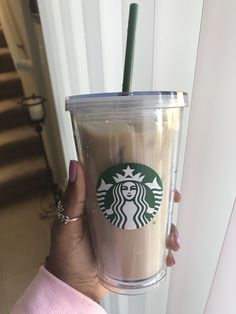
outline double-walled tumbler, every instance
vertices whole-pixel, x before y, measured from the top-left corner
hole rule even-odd
[[[120,93],[108,93],[71,96],[66,99],[66,109],[71,112],[74,130],[75,140],[78,151],[78,158],[83,162],[86,176],[87,193],[86,198],[86,208],[90,234],[97,264],[98,277],[103,285],[112,291],[124,294],[137,294],[145,292],[158,285],[166,275],[166,239],[170,230],[175,184],[175,180],[183,109],[187,104],[187,94],[182,92],[135,92],[128,95]]]

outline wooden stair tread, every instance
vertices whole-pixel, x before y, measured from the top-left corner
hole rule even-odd
[[[0,47],[6,47],[7,45],[5,37],[3,31],[2,27],[0,25]]]
[[[11,54],[10,53],[10,51],[8,47],[0,47],[0,56],[5,55]]]
[[[26,111],[21,108],[19,101],[24,96],[24,92],[20,77],[16,71],[15,66],[2,29],[0,24],[0,204],[6,204],[19,198],[26,197],[50,186],[50,182],[38,134],[30,124]]]
[[[1,100],[15,97],[23,97],[24,92],[20,78],[16,71],[10,71],[6,72],[1,72],[0,75],[0,98]]]
[[[19,103],[18,102],[22,98],[16,97],[7,99],[3,100],[0,100],[0,114],[3,114],[12,110],[17,110],[21,108]]]
[[[15,71],[15,66],[10,52],[8,48],[6,47],[0,47],[0,73],[11,72]]]
[[[8,71],[10,72],[6,72],[0,73],[0,84],[3,83],[8,82],[6,81],[20,80],[19,76],[16,71]]]
[[[9,98],[4,100],[0,100],[0,132],[7,129],[14,128],[25,125],[29,125],[29,118],[27,113],[26,110],[22,109],[21,105],[19,104],[20,98],[16,97],[14,98]]]
[[[3,185],[8,185],[12,182],[16,182],[20,180],[25,181],[29,180],[32,176],[36,176],[40,173],[44,173],[46,176],[46,167],[45,162],[43,156],[39,155],[41,156],[39,156],[18,161],[11,164],[8,164],[4,166],[0,166],[0,186]]]
[[[2,131],[0,133],[0,148],[6,146],[13,145],[16,143],[22,142],[23,141],[35,139],[38,140],[38,135],[35,131],[31,126],[26,125],[26,126],[19,127]]]

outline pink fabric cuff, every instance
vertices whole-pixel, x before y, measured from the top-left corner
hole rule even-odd
[[[103,308],[98,304],[92,300],[57,278],[49,272],[42,266],[40,268],[38,273],[29,286],[23,295],[18,301],[12,310],[11,314],[82,314],[106,314]]]

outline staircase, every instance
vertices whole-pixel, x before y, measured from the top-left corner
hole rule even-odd
[[[24,96],[21,81],[16,71],[2,30],[0,25],[0,205],[5,205],[12,201],[27,197],[41,192],[43,188],[47,188],[49,185],[45,163],[39,141],[38,135],[32,127],[25,111],[20,106],[18,102]]]

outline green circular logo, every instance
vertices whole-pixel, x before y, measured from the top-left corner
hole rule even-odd
[[[109,168],[102,173],[97,182],[96,193],[98,203],[103,214],[112,224],[122,229],[131,230],[141,228],[152,220],[159,210],[162,199],[163,189],[161,180],[158,174],[151,168],[145,165],[134,163],[122,163]]]

